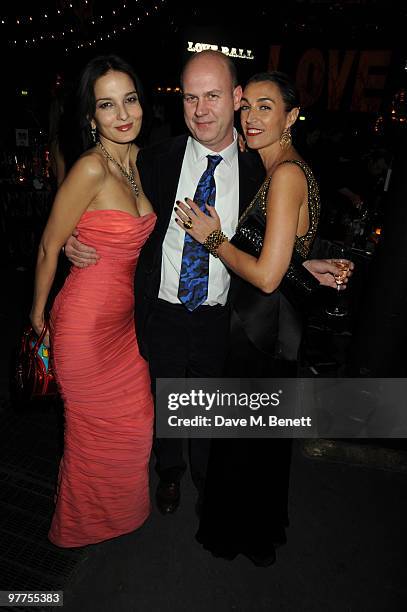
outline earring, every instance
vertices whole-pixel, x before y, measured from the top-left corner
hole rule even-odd
[[[96,127],[91,126],[91,134],[93,142],[96,143],[97,139],[97,131]]]
[[[292,143],[292,139],[291,135],[290,128],[286,128],[281,135],[280,140],[280,145],[283,150],[288,149],[291,145]]]

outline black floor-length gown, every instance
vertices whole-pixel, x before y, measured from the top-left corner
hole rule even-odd
[[[288,491],[292,440],[272,438],[212,439],[204,497],[202,503],[199,528],[196,537],[199,542],[216,556],[232,559],[239,553],[265,560],[272,559],[275,547],[286,542],[285,528],[288,524]],[[231,322],[230,347],[225,373],[226,377],[249,378],[296,377],[296,362],[301,336],[301,315],[279,290],[267,296],[246,282],[238,280],[233,303]],[[305,173],[308,185],[309,229],[304,236],[296,238],[294,248],[298,257],[306,259],[315,237],[320,210],[318,188],[309,167],[303,162],[293,160]],[[264,183],[248,209],[265,211],[270,177]]]

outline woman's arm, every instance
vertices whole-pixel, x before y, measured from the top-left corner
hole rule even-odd
[[[59,146],[58,140],[54,140],[50,145],[50,166],[53,173],[56,181],[57,187],[59,187],[65,178],[66,170],[64,158],[62,154],[61,150]]]
[[[67,238],[71,235],[81,216],[98,193],[104,180],[105,170],[97,157],[92,155],[85,155],[75,164],[58,191],[46,226],[39,245],[36,270],[33,302],[30,317],[36,333],[40,333],[44,324],[44,310],[55,275],[59,253]]]
[[[299,214],[302,203],[306,201],[307,191],[306,181],[302,170],[293,164],[285,164],[275,169],[268,193],[267,204],[266,227],[262,250],[258,259],[238,249],[227,241],[223,242],[217,250],[217,255],[230,269],[241,277],[266,293],[270,293],[278,287],[290,263],[299,221]],[[188,200],[191,204],[192,214],[184,204],[179,203],[184,215],[177,213],[180,219],[179,224],[189,216],[192,221],[192,228],[186,231],[199,242],[203,243],[211,232],[220,228],[220,223],[218,215],[213,207],[207,207],[211,216],[204,215],[195,204]]]
[[[55,160],[56,166],[56,175],[57,185],[59,188],[65,178],[66,172],[66,166],[64,158],[60,149],[58,145],[57,146],[55,154],[56,158]]]

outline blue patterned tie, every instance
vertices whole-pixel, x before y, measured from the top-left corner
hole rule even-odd
[[[178,293],[178,297],[189,311],[193,311],[206,300],[208,292],[209,262],[209,253],[206,248],[186,233],[183,250]],[[223,158],[219,155],[208,155],[208,164],[207,168],[200,178],[193,200],[199,206],[201,210],[208,214],[204,204],[215,205],[216,187],[214,176],[214,171]]]

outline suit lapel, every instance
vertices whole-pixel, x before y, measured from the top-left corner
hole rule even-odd
[[[163,225],[168,226],[169,218],[175,204],[175,199],[183,161],[187,140],[187,135],[174,140],[171,146],[166,152],[159,155],[157,160],[158,168],[157,176],[159,181],[158,191],[159,195],[160,216]]]
[[[248,206],[260,187],[261,183],[264,179],[264,169],[260,159],[249,152],[245,153],[241,153],[239,152],[239,217],[247,206]]]
[[[157,156],[158,170],[156,174],[159,180],[158,193],[159,216],[161,217],[161,221],[166,231],[175,201],[176,194],[188,137],[187,134],[174,139],[169,149]],[[259,157],[249,152],[243,154],[239,152],[239,208],[240,214],[246,208],[256,193],[264,179],[264,169]]]
[[[168,149],[157,155],[157,170],[155,174],[159,182],[158,189],[158,200],[155,204],[158,212],[157,231],[162,237],[165,235],[175,203],[176,194],[188,137],[187,134],[174,139]],[[259,158],[251,153],[239,153],[239,216],[251,201],[259,188],[264,178],[264,169]]]

